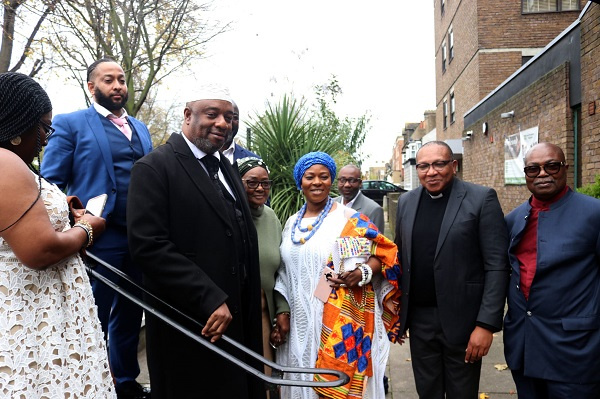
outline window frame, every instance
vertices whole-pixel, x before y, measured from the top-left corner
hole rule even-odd
[[[453,28],[451,24],[450,27],[448,31],[448,63],[449,65],[454,57],[454,41]]]
[[[448,126],[447,122],[448,108],[448,102],[446,97],[443,101],[443,127],[444,131]]]
[[[450,124],[452,124],[456,121],[455,116],[456,112],[455,99],[455,94],[453,90],[450,94]]]
[[[442,73],[444,73],[446,71],[447,67],[447,45],[445,40],[442,44]]]
[[[562,12],[581,11],[581,0],[575,0],[577,8],[564,10],[562,8],[562,4],[563,0],[548,0],[548,2],[553,1],[554,3],[555,9],[551,10],[533,11],[526,11],[525,6],[528,1],[538,2],[538,10],[539,8],[539,1],[543,0],[521,0],[521,13],[525,15],[531,14],[550,13]]]

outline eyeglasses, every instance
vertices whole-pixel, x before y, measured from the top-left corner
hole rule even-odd
[[[260,181],[254,180],[243,180],[246,184],[248,188],[254,189],[258,188],[259,184],[263,189],[267,190],[271,188],[273,180],[264,180]]]
[[[447,165],[453,161],[454,160],[445,160],[443,161],[436,161],[430,164],[431,163],[420,163],[416,164],[416,168],[419,172],[424,173],[429,171],[430,167],[433,167],[434,170],[438,171],[438,172],[443,170]]]
[[[535,165],[524,167],[524,172],[526,176],[530,178],[534,178],[538,176],[541,172],[542,168],[549,175],[555,175],[560,171],[561,167],[566,165],[565,162],[552,161],[554,162],[548,162],[542,165]]]
[[[45,133],[47,139],[55,132],[55,128],[54,128],[51,126],[42,121],[39,121],[39,122],[43,129]]]
[[[352,185],[353,184],[358,183],[362,180],[358,178],[346,178],[340,177],[342,178],[338,178],[338,182],[343,185],[344,184],[348,183]]]

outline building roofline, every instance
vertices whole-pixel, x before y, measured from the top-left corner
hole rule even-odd
[[[463,115],[463,119],[464,119],[484,103],[492,97],[517,76],[519,75],[532,64],[533,64],[566,36],[573,30],[578,27],[581,22],[582,16],[586,13],[592,3],[588,1],[582,10],[577,19],[557,36],[536,55],[523,65],[481,100],[464,114]]]

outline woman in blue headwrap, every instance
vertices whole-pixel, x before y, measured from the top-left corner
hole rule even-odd
[[[290,306],[289,335],[286,341],[275,332],[271,337],[275,345],[280,345],[277,354],[277,363],[297,367],[317,367],[341,370],[351,377],[351,381],[343,387],[322,389],[282,387],[282,397],[304,399],[323,397],[334,398],[384,398],[383,377],[389,351],[389,341],[398,342],[399,323],[398,318],[400,292],[398,279],[400,274],[395,244],[383,236],[366,216],[333,201],[329,195],[336,173],[335,161],[328,154],[321,152],[311,152],[300,158],[294,168],[294,176],[298,189],[302,191],[306,201],[300,211],[288,219],[283,230],[281,249],[282,264],[279,270],[275,288],[285,297]],[[332,377],[315,374],[314,380],[323,380]],[[309,379],[313,377],[306,375],[291,377]],[[278,318],[277,324],[287,322]]]

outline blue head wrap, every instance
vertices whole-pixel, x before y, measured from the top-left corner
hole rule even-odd
[[[297,162],[294,168],[294,177],[298,189],[301,190],[301,184],[302,178],[306,171],[308,169],[312,166],[317,164],[326,166],[329,170],[331,177],[332,182],[336,176],[336,165],[334,160],[331,156],[326,153],[322,152],[310,152],[301,157]]]

